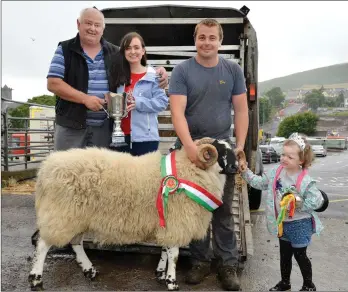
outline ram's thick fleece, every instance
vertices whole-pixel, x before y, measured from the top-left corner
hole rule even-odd
[[[37,222],[41,238],[49,245],[62,246],[67,244],[77,235],[87,232],[93,232],[97,242],[108,244],[129,244],[143,242],[154,242],[161,246],[185,246],[193,240],[204,238],[211,219],[212,214],[183,194],[177,195],[170,195],[166,220],[166,228],[160,227],[158,213],[156,207],[156,201],[161,179],[160,170],[160,152],[156,152],[137,157],[104,149],[90,148],[86,149],[73,149],[66,151],[53,153],[43,162],[38,174],[36,189],[36,202]],[[176,152],[178,177],[184,178],[204,187],[218,198],[222,196],[225,176],[217,173],[218,163],[205,171],[194,166],[188,159],[184,149]]]

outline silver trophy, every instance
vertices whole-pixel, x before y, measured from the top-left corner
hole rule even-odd
[[[123,94],[115,93],[110,92],[105,95],[108,101],[107,104],[107,111],[108,115],[114,119],[114,122],[112,136],[112,143],[110,144],[110,148],[117,148],[127,146],[127,144],[125,141],[125,135],[121,128],[121,119],[128,115],[127,108],[127,94],[124,92]]]

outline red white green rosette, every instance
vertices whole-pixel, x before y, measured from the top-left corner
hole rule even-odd
[[[158,193],[157,200],[156,204],[159,215],[160,222],[160,226],[165,227],[165,219],[167,212],[167,207],[169,195],[171,194],[183,192],[191,199],[202,206],[209,211],[213,211],[222,205],[222,201],[218,199],[212,194],[203,188],[196,184],[192,182],[182,179],[177,179],[177,174],[175,160],[175,150],[169,154],[161,158],[161,171],[162,179],[160,188]]]

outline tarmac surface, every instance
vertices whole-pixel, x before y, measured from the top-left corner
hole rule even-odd
[[[87,250],[87,255],[100,272],[100,276],[93,282],[85,279],[71,252],[59,253],[51,252],[46,259],[43,277],[45,290],[78,291],[106,291],[113,290],[164,291],[166,287],[158,283],[155,278],[154,273],[159,256],[155,255],[128,254],[115,252]],[[1,195],[2,210],[1,222],[2,232],[2,274],[1,291],[30,291],[27,279],[31,266],[31,260],[34,249],[31,243],[31,236],[35,230],[34,195]],[[325,229],[321,237],[313,236],[313,242],[309,249],[309,253],[313,266],[313,279],[319,291],[347,291],[348,257],[347,241],[348,227],[348,218],[340,215],[331,217],[321,216]],[[267,233],[264,215],[262,211],[252,214],[254,247],[254,255],[248,259],[241,276],[242,290],[247,291],[263,291],[267,290],[278,281],[280,276],[279,263],[278,240]],[[177,270],[177,277],[181,290],[212,291],[222,291],[213,272],[204,282],[196,286],[189,286],[184,283],[184,278],[189,266],[187,257],[180,257]],[[299,290],[302,284],[302,279],[297,263],[293,260],[292,282],[294,291]],[[332,203],[329,208],[341,208],[343,213],[347,214],[347,203],[343,201],[336,203]]]

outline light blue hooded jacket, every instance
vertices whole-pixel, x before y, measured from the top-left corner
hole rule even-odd
[[[249,168],[246,172],[242,173],[242,176],[246,181],[249,184],[254,188],[262,190],[267,190],[266,205],[266,219],[268,231],[273,235],[278,235],[278,226],[276,221],[274,193],[275,192],[274,183],[276,176],[277,170],[279,166],[277,166],[261,176],[255,175]],[[314,210],[320,208],[324,201],[321,193],[316,186],[315,182],[307,173],[303,178],[300,187],[300,192],[297,194],[303,199],[303,206],[301,210],[302,212],[306,212],[312,215],[313,231],[318,235],[323,230],[323,226],[316,213]]]
[[[136,108],[131,111],[131,142],[139,142],[158,141],[160,140],[158,128],[158,113],[165,110],[168,105],[168,98],[165,92],[165,90],[160,88],[158,83],[155,69],[148,65],[146,74],[135,84],[133,91],[133,95],[135,99]],[[123,93],[125,86],[124,85],[117,87],[117,93]]]

